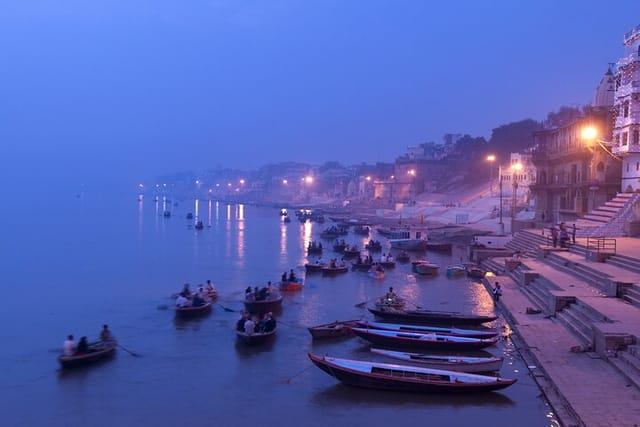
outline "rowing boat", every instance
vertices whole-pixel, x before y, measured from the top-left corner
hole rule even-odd
[[[418,353],[404,352],[372,348],[371,347],[370,351],[377,354],[406,362],[411,362],[418,363],[422,366],[433,369],[441,369],[459,372],[491,372],[500,370],[503,362],[503,357],[475,357],[452,355],[445,355]]]

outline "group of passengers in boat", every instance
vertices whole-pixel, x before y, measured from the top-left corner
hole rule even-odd
[[[390,306],[397,306],[398,304],[402,304],[402,299],[398,297],[398,295],[394,292],[394,288],[393,287],[389,287],[389,289],[387,293],[386,293],[384,297],[378,299],[378,304]]]
[[[205,284],[200,284],[195,292],[191,291],[189,283],[185,283],[182,290],[178,295],[176,301],[176,307],[195,307],[202,306],[214,299],[217,294],[215,287],[211,280],[207,280]]]
[[[293,269],[290,269],[288,275],[286,271],[284,272],[283,273],[281,277],[281,282],[294,282],[298,279],[297,278]]]
[[[322,243],[321,242],[311,241],[308,246],[308,250],[313,252],[314,251],[322,251],[323,249]]]
[[[265,313],[261,318],[257,315],[252,316],[247,312],[243,311],[241,317],[238,321],[236,327],[237,331],[246,333],[247,335],[251,335],[255,333],[268,333],[274,331],[276,328],[276,321],[271,312]]]
[[[245,300],[250,301],[264,301],[278,296],[278,290],[273,286],[271,281],[269,281],[266,286],[261,288],[257,287],[253,288],[249,285],[245,290]]]
[[[339,264],[337,258],[332,258],[329,262],[329,263],[328,267],[333,269],[335,268],[344,267],[344,261],[341,261]]]
[[[360,255],[356,261],[356,264],[365,264],[369,265],[373,264],[373,259],[371,255],[367,255],[363,257],[361,256]]]
[[[63,343],[63,356],[71,356],[85,354],[91,352],[87,337],[84,336],[76,343],[72,334],[71,333]],[[115,342],[115,338],[105,323],[99,335],[99,341],[91,345],[102,344],[109,344]]]
[[[394,260],[393,255],[390,253],[387,254],[383,253],[381,257],[381,262],[393,262]]]

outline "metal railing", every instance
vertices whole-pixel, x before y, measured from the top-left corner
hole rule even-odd
[[[586,245],[588,251],[600,252],[611,253],[615,254],[617,249],[616,245],[617,243],[615,238],[597,237],[588,237]]]

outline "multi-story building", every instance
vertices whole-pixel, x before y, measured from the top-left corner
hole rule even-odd
[[[640,25],[624,35],[623,41],[625,52],[624,56],[618,61],[615,76],[615,94],[613,108],[613,113],[615,118],[612,139],[614,154],[621,157],[622,165],[622,174],[620,190],[626,192],[634,192],[640,190]]]

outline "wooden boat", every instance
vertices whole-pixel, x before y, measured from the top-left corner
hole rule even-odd
[[[244,301],[245,308],[249,313],[254,314],[263,314],[265,313],[279,310],[281,308],[283,297],[280,295],[271,295],[266,299],[257,301],[253,299],[253,295],[251,293]]]
[[[350,320],[346,321],[337,321],[330,323],[309,327],[308,329],[311,335],[314,340],[321,339],[325,339],[342,337],[352,335],[351,327],[356,327],[358,320]]]
[[[354,245],[350,247],[346,247],[343,251],[344,258],[352,258],[360,256],[360,252],[359,248],[355,245]]]
[[[327,264],[323,262],[317,262],[315,263],[309,263],[305,264],[305,271],[308,273],[315,273],[322,272],[322,269],[327,266]]]
[[[193,214],[191,213],[187,213],[186,215],[186,219],[193,219]]]
[[[435,392],[484,392],[502,389],[515,383],[517,379],[510,379],[466,373],[439,370],[413,366],[346,359],[316,355],[309,353],[308,355],[312,362],[322,370],[346,385],[368,388],[397,391],[426,393]]]
[[[291,291],[298,291],[302,289],[304,284],[303,280],[299,278],[298,278],[293,281],[284,281],[279,283],[279,287],[280,291],[290,292]]]
[[[66,356],[62,355],[57,358],[62,368],[72,368],[89,364],[108,358],[114,355],[117,347],[117,341],[112,341],[104,342],[100,341],[89,345],[89,352],[77,354],[70,356]]]
[[[434,311],[422,309],[408,310],[397,310],[390,308],[386,308],[376,309],[368,308],[369,311],[377,317],[387,320],[403,323],[416,324],[432,324],[452,326],[461,325],[478,325],[496,320],[498,316],[486,315],[465,314],[456,312]]]
[[[422,366],[433,369],[440,369],[459,372],[490,372],[499,371],[503,363],[503,357],[473,357],[453,355],[444,355],[403,352],[371,348],[370,351],[374,353],[402,361],[418,363]]]
[[[337,265],[328,265],[322,268],[322,271],[323,275],[335,275],[348,272],[348,266],[345,264],[339,264]]]
[[[439,265],[434,263],[428,262],[420,262],[413,264],[413,271],[421,275],[434,275],[438,274],[439,269]]]
[[[365,249],[368,251],[380,251],[382,250],[382,246],[381,242],[372,240],[371,240],[365,244]]]
[[[379,280],[384,279],[385,275],[385,271],[383,269],[379,269],[375,267],[373,267],[368,271],[368,275],[374,279]]]
[[[451,265],[447,267],[446,272],[447,276],[450,277],[454,277],[464,275],[466,274],[466,267],[463,265]]]
[[[380,297],[375,300],[374,304],[376,308],[387,308],[402,309],[405,305],[404,299],[400,298],[396,298],[392,300],[389,300],[384,297]],[[362,327],[366,328],[366,326],[358,326]],[[363,323],[368,323],[366,322],[360,322]],[[378,328],[381,329],[383,328]]]
[[[473,278],[479,279],[483,279],[486,273],[487,272],[478,266],[472,265],[468,265],[466,268],[467,276]]]
[[[307,253],[308,255],[315,254],[322,254],[323,250],[323,246],[319,244],[314,244],[310,243],[307,247]]]
[[[336,252],[343,253],[345,250],[347,246],[346,243],[339,243],[333,245],[333,250]]]
[[[249,346],[265,344],[274,338],[277,330],[277,328],[269,332],[255,332],[251,334],[247,334],[246,332],[236,330],[236,334],[238,341],[246,345],[251,345]]]
[[[288,216],[284,216],[283,218],[283,222],[285,223],[289,223],[291,222],[291,218]]]
[[[181,317],[195,317],[207,314],[211,312],[212,306],[212,302],[207,302],[202,305],[198,306],[191,306],[175,307],[175,312],[176,316]]]
[[[462,337],[447,335],[441,335],[433,333],[423,333],[399,331],[393,331],[377,329],[352,328],[353,332],[360,337],[374,344],[391,347],[407,347],[415,349],[454,350],[474,350],[484,348],[494,344],[498,341],[497,337],[486,339]]]
[[[373,263],[369,263],[359,262],[361,263],[356,262],[352,262],[352,268],[353,270],[362,271],[368,272],[374,264]]]
[[[203,221],[197,221],[194,227],[195,229],[200,230],[204,228],[204,226],[202,222]]]
[[[448,335],[461,337],[480,338],[492,338],[498,335],[498,331],[494,329],[480,329],[476,330],[472,329],[462,329],[456,328],[425,325],[415,325],[388,323],[365,321],[359,321],[357,327],[363,328],[399,331],[403,331],[423,333],[434,333],[442,335]]]

